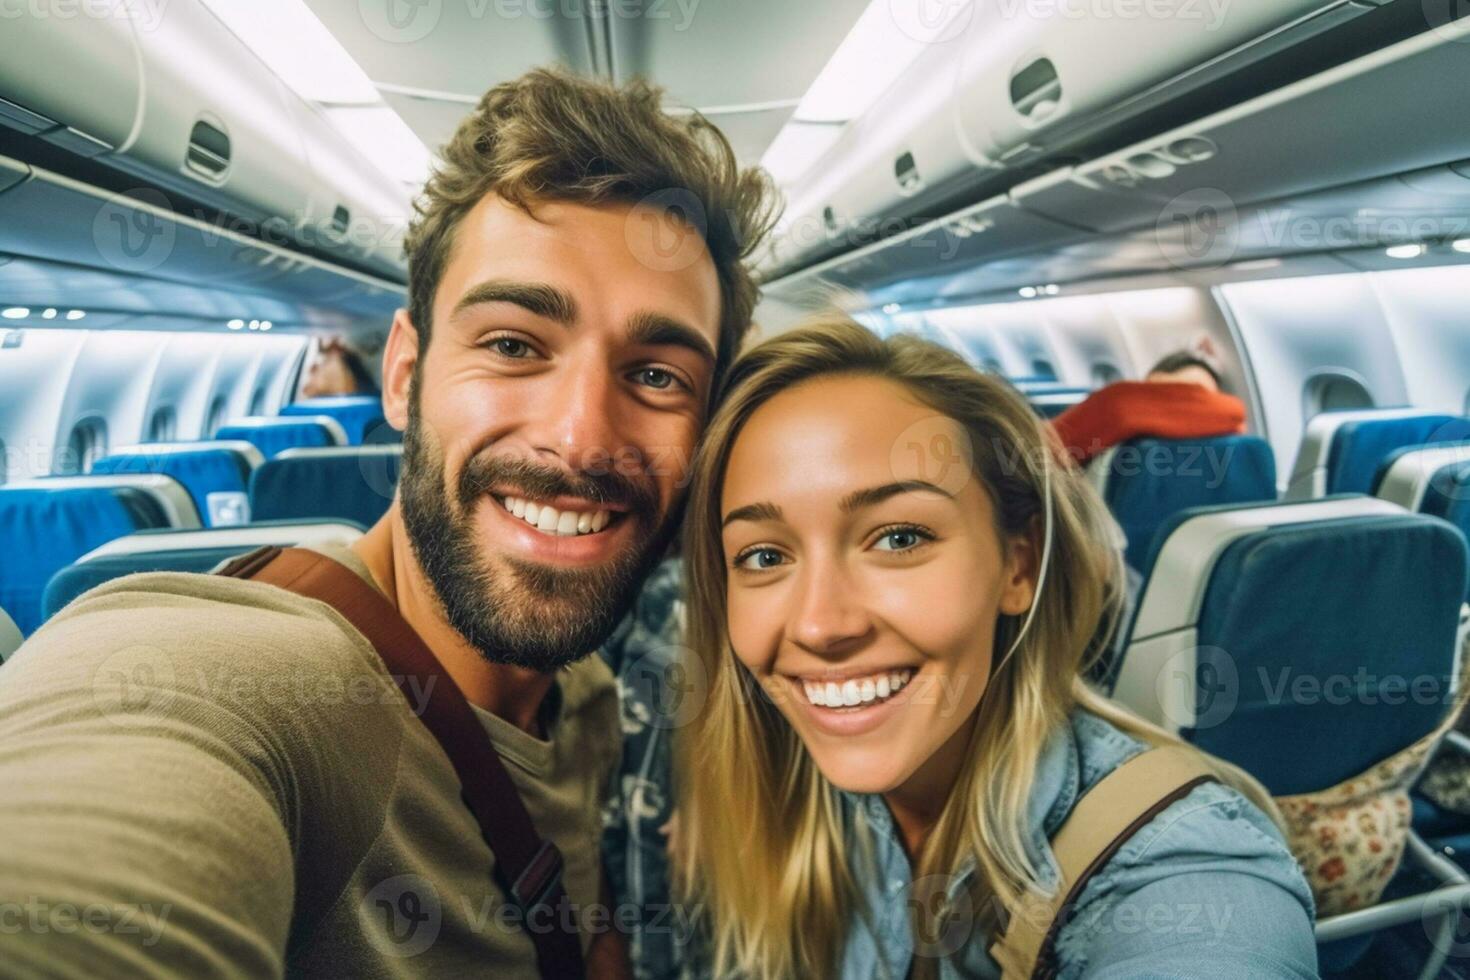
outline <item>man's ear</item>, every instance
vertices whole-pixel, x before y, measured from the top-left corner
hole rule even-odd
[[[386,419],[396,430],[403,431],[407,428],[411,383],[420,352],[418,331],[412,323],[407,309],[401,308],[396,311],[384,350],[383,361],[383,403]]]
[[[1036,543],[1030,535],[1019,534],[1011,538],[1005,563],[999,607],[1001,614],[1015,616],[1026,613],[1034,601],[1040,561],[1040,554]]]

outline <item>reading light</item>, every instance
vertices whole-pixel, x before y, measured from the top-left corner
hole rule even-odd
[[[1034,298],[1038,295],[1038,291],[1035,287],[1029,286],[1019,288],[1019,295],[1024,298]]]
[[[74,321],[83,319],[86,315],[85,311],[73,309],[68,311],[65,318],[69,321]]]
[[[48,320],[56,318],[58,311],[54,308],[47,308],[41,313],[42,318]]]
[[[1427,251],[1427,246],[1419,244],[1393,246],[1386,249],[1387,256],[1397,259],[1412,259],[1424,255]]]
[[[1462,239],[1452,242],[1451,247],[1456,251],[1462,253],[1470,253],[1470,239]]]
[[[226,325],[229,330],[239,330],[245,328],[245,320],[236,318],[228,321]]]
[[[901,309],[900,304],[891,302],[884,305],[882,308],[882,313],[889,315],[897,314]]]
[[[10,319],[20,319],[28,317],[31,314],[29,308],[21,307],[11,307],[0,312],[0,316]]]

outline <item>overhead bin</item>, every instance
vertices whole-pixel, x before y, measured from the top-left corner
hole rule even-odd
[[[6,21],[0,42],[0,124],[47,139],[127,173],[142,187],[161,188],[202,207],[192,218],[243,236],[260,238],[280,248],[307,251],[402,281],[406,274],[399,243],[408,208],[398,183],[356,152],[328,120],[287,87],[201,3],[157,4],[118,0],[113,18],[24,15]],[[350,233],[358,221],[371,222],[371,233]]]
[[[816,256],[859,248],[883,237],[883,219],[914,212],[923,202],[949,199],[970,186],[1029,164],[1274,53],[1374,9],[1374,0],[1237,0],[1223,6],[1200,0],[1153,0],[1132,4],[1090,4],[1075,0],[1030,4],[1018,0],[1010,4],[974,4],[968,29],[951,40],[934,44],[860,119],[852,121],[802,185],[790,189],[787,230],[771,251],[771,268],[791,268]]]

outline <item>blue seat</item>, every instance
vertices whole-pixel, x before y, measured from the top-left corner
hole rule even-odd
[[[1275,796],[1315,792],[1337,785],[1410,746],[1438,727],[1455,696],[1459,616],[1470,571],[1465,536],[1439,519],[1407,512],[1388,501],[1356,495],[1296,503],[1192,512],[1174,523],[1160,548],[1110,687],[1113,698],[1185,740],[1249,771]],[[1343,969],[1366,950],[1368,926],[1340,923],[1326,931],[1339,940],[1321,947],[1323,969]]]
[[[348,519],[370,527],[385,513],[393,497],[401,468],[401,445],[289,450],[268,461],[254,473],[250,489],[252,513],[257,520],[307,520]]]
[[[1254,436],[1235,435],[1186,440],[1136,439],[1115,446],[1091,462],[1088,473],[1127,538],[1125,558],[1130,566],[1146,574],[1155,533],[1172,515],[1189,508],[1210,505],[1243,504],[1274,500],[1276,493],[1275,457],[1268,443]]]
[[[58,570],[109,540],[147,528],[199,526],[198,515],[187,492],[169,476],[128,474],[22,481],[0,487],[0,537],[7,559],[0,563],[0,608],[6,609],[23,635],[29,635],[44,622],[43,593],[49,579]]]
[[[341,424],[329,415],[293,417],[247,417],[230,420],[215,432],[215,440],[241,440],[252,443],[267,460],[288,449],[340,446],[348,444],[346,434]]]
[[[1428,514],[1450,522],[1470,539],[1470,442],[1407,447],[1392,454],[1381,468],[1375,489],[1376,496],[1396,503],[1412,511]]]
[[[344,522],[320,523],[276,522],[225,529],[144,531],[112,540],[57,571],[46,585],[43,602],[44,617],[49,618],[76,598],[95,587],[129,574],[162,571],[208,573],[225,561],[263,545],[291,546],[330,543],[349,545],[362,535],[362,527]]]
[[[1341,493],[1372,493],[1385,461],[1395,451],[1403,447],[1443,444],[1470,440],[1470,419],[1411,408],[1393,408],[1321,413],[1309,421],[1284,497],[1288,500],[1305,500]]]
[[[367,441],[369,436],[385,424],[384,413],[380,395],[351,395],[307,399],[287,405],[280,412],[281,416],[328,416],[338,421],[344,431],[347,445],[360,445]]]
[[[122,473],[158,473],[173,477],[188,490],[206,526],[229,526],[247,523],[250,519],[248,504],[249,474],[264,460],[261,452],[251,443],[243,441],[208,441],[193,443],[157,443],[123,447],[94,463],[90,472],[97,474]]]

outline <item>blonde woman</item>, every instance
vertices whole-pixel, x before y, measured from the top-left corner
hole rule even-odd
[[[1001,977],[999,937],[1057,893],[1059,875],[1051,840],[1089,790],[1147,747],[1179,743],[1088,690],[1078,673],[1110,631],[1121,575],[1096,495],[1057,458],[1048,432],[1014,391],[937,346],[907,336],[884,340],[835,315],[766,342],[740,361],[698,457],[685,530],[690,588],[689,641],[708,682],[709,697],[680,740],[683,891],[702,910],[713,974],[754,978]],[[1258,785],[1233,767],[1194,755],[1214,778],[1191,783],[1118,843],[1050,933],[1041,970],[1067,977],[1315,977],[1311,895],[1273,822],[1274,806]],[[1032,972],[1024,957],[1005,966],[1007,977]]]

